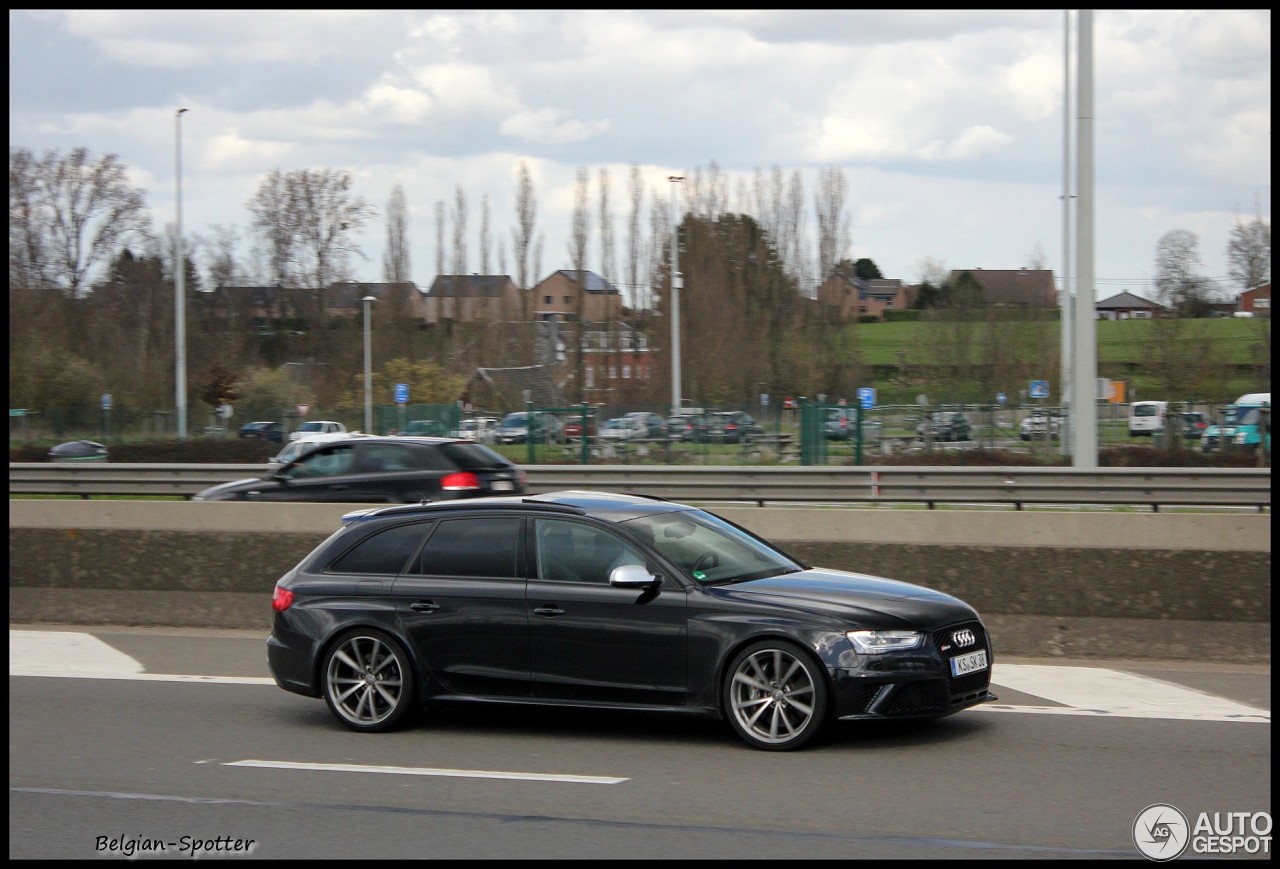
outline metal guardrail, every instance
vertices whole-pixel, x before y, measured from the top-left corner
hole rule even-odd
[[[944,503],[1035,504],[1080,504],[1160,506],[1230,506],[1269,509],[1271,502],[1270,469],[1203,469],[1113,468],[1093,470],[1028,467],[847,467],[567,465],[524,465],[531,492],[579,489],[622,491],[681,501],[793,502],[844,503],[923,503],[931,507]],[[190,496],[211,485],[265,474],[263,464],[118,464],[100,463],[10,463],[10,495],[45,494],[90,496]]]

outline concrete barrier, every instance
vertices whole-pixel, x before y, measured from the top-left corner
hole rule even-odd
[[[716,507],[714,511],[773,541],[804,562],[908,580],[952,593],[974,605],[988,622],[999,653],[1107,658],[1133,657],[1270,662],[1270,516],[1249,514],[967,511]],[[10,502],[10,622],[153,625],[270,629],[270,592],[276,580],[333,530],[352,505],[18,500]]]

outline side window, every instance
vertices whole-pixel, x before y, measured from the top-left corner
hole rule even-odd
[[[399,444],[361,444],[358,471],[370,473],[403,471],[417,469],[411,447]]]
[[[290,470],[288,477],[296,479],[339,476],[350,473],[354,465],[355,455],[352,446],[342,446],[308,455]]]
[[[538,575],[540,579],[550,580],[606,584],[613,569],[624,564],[645,565],[643,556],[619,537],[608,531],[579,523],[553,519],[536,519],[535,524]]]
[[[516,578],[516,559],[521,521],[518,517],[476,517],[441,520],[409,572],[414,574],[501,578]]]
[[[414,523],[384,530],[362,540],[332,563],[328,569],[332,572],[362,574],[395,575],[400,573],[434,523]]]

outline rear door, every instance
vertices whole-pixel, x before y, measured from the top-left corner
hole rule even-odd
[[[529,693],[529,639],[521,540],[523,519],[509,514],[440,519],[416,558],[396,580],[391,591],[404,632],[441,690],[447,694],[493,696],[523,696]]]

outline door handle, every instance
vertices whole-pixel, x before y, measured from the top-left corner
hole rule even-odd
[[[416,601],[410,604],[410,609],[419,612],[432,612],[439,609],[440,606],[431,601]]]
[[[534,614],[549,616],[563,615],[565,611],[557,606],[553,605],[547,605],[545,606],[538,607],[533,610]]]

